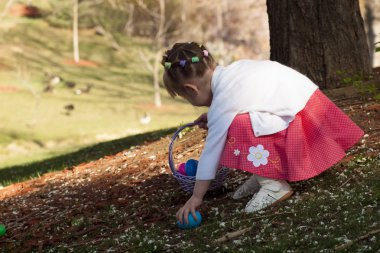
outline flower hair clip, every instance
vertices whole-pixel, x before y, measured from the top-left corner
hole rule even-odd
[[[191,58],[191,62],[194,63],[201,61],[200,60],[198,56],[193,57]]]
[[[185,67],[186,63],[186,60],[181,60],[180,59],[179,64],[181,67]]]
[[[165,61],[164,66],[166,69],[170,69],[172,65],[172,63],[170,62],[166,62]]]
[[[173,62],[165,61],[163,62],[163,66],[168,70],[174,67],[175,67],[179,66],[183,68],[185,67],[187,63],[197,63],[201,61],[204,57],[208,57],[209,56],[209,52],[206,50],[202,50],[202,55],[198,56],[191,57],[190,59],[185,59]],[[167,58],[167,55],[165,55],[163,56]]]

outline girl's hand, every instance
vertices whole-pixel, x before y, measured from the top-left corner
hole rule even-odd
[[[176,215],[177,220],[179,220],[182,225],[184,221],[187,225],[188,223],[188,217],[189,213],[191,213],[196,221],[198,221],[198,218],[196,214],[195,215],[195,210],[202,204],[203,200],[203,198],[195,197],[197,196],[192,195],[192,196],[185,204],[182,208],[180,208]]]
[[[207,113],[205,113],[201,115],[193,122],[195,123],[200,127],[207,130],[208,129],[207,124],[208,120],[207,117]]]

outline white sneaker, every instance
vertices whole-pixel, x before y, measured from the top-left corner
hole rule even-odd
[[[237,188],[237,190],[230,196],[234,199],[237,200],[253,194],[259,191],[260,187],[260,185],[255,177],[255,175],[253,175],[241,185]]]
[[[245,212],[248,213],[256,212],[263,209],[267,207],[275,204],[290,197],[293,193],[293,192],[290,186],[286,181],[282,180],[275,180],[263,178],[260,179],[258,176],[258,181],[261,187],[258,193],[254,195],[250,201],[247,204],[245,208]]]

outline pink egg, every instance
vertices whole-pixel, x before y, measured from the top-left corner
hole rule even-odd
[[[183,175],[187,175],[185,171],[185,163],[181,163],[178,168],[178,172]]]

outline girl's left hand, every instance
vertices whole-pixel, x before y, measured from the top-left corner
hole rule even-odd
[[[192,196],[185,204],[182,208],[180,208],[176,215],[177,220],[179,220],[182,225],[184,220],[187,225],[188,223],[188,217],[189,213],[191,213],[197,222],[198,220],[196,213],[195,215],[195,210],[202,204],[203,200],[204,199],[192,195]]]

